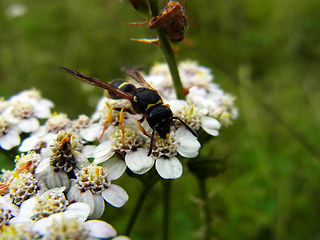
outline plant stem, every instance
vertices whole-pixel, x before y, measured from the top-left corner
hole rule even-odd
[[[133,211],[130,217],[125,230],[125,235],[129,236],[137,219],[140,212],[145,199],[150,190],[153,186],[158,180],[158,178],[154,177],[156,178],[151,179],[151,181],[147,184],[144,185],[144,188],[140,194],[138,199],[137,200]]]
[[[162,29],[158,29],[157,31],[160,43],[160,47],[162,51],[168,65],[173,82],[175,89],[176,94],[178,99],[184,99],[185,97],[183,94],[183,88],[181,80],[177,66],[175,56],[172,49],[170,41],[165,33]]]
[[[202,202],[202,211],[204,226],[204,233],[203,240],[210,240],[211,234],[211,227],[210,229],[211,223],[211,219],[209,206],[208,195],[206,185],[205,178],[196,178],[198,179],[198,183],[200,194],[200,195]]]
[[[163,240],[168,240],[169,238],[170,219],[170,208],[171,190],[171,180],[164,180],[163,183],[163,188],[164,192],[163,197],[163,204],[164,208],[163,217]]]
[[[158,39],[159,37],[160,48],[163,54],[168,65],[173,82],[177,98],[180,99],[185,99],[185,97],[183,94],[183,88],[181,80],[176,62],[175,56],[169,39],[166,33],[161,29],[157,29]],[[153,16],[155,16],[159,15],[159,12],[158,1],[153,0],[149,0],[149,3],[151,11]]]

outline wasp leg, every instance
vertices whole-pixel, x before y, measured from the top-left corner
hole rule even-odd
[[[119,123],[122,133],[122,143],[124,143],[124,138],[125,128],[123,122],[123,113],[125,109],[126,108],[121,108],[120,113],[119,119]]]
[[[112,111],[118,109],[114,107],[115,108],[112,108],[110,109],[106,120],[104,125],[103,130],[101,134],[98,139],[99,140],[100,140],[105,132],[106,129],[108,124],[111,122],[112,118]]]
[[[151,136],[151,137],[149,149],[149,151],[147,155],[148,156],[150,156],[152,152],[154,140],[155,129],[154,128]]]
[[[150,138],[151,138],[151,135],[149,135],[141,124],[144,120],[145,119],[144,115],[140,120],[137,121],[139,127],[142,133],[146,136]]]
[[[104,125],[103,131],[98,140],[100,140],[104,133],[106,129],[108,124],[111,122],[112,118],[112,111],[120,111],[119,122],[120,127],[122,132],[122,140],[124,143],[124,138],[125,128],[123,122],[123,112],[125,111],[131,114],[135,113],[129,109],[123,108],[118,108],[114,107],[110,109],[108,114],[107,119]]]

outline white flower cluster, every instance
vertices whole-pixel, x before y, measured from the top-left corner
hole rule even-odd
[[[115,237],[118,232],[108,223],[97,219],[103,214],[105,201],[116,207],[122,207],[128,199],[127,193],[119,186],[110,182],[118,177],[104,166],[98,166],[88,161],[81,153],[82,145],[72,136],[71,132],[60,131],[50,147],[52,151],[51,156],[34,152],[29,152],[15,158],[16,166],[13,171],[3,171],[0,183],[0,230],[0,239],[95,239]]]
[[[0,102],[0,148],[5,150],[9,150],[19,145],[20,143],[20,133],[28,133],[36,131],[40,125],[38,119],[43,119],[48,118],[51,114],[50,109],[54,106],[52,102],[46,99],[41,98],[41,96],[39,92],[35,90],[31,90],[25,91],[13,96],[9,100],[1,99]]]
[[[50,113],[54,103],[42,98],[37,91],[33,90],[21,92],[7,100],[0,100],[0,149],[9,150],[15,147],[23,153],[14,160],[16,165],[13,171],[3,170],[0,176],[0,192],[3,197],[0,198],[0,226],[4,230],[0,235],[0,239],[9,239],[13,236],[23,239],[68,239],[68,236],[73,236],[77,239],[90,239],[114,237],[118,234],[110,224],[97,220],[86,220],[100,218],[104,212],[106,202],[117,208],[122,207],[129,199],[125,189],[111,182],[121,177],[126,170],[137,175],[145,174],[154,167],[161,177],[167,179],[179,178],[184,170],[178,156],[193,158],[198,156],[201,145],[190,129],[197,131],[201,128],[210,135],[217,136],[221,126],[229,124],[237,115],[233,97],[222,90],[213,81],[213,76],[209,69],[190,61],[179,64],[179,69],[187,100],[177,100],[174,92],[169,70],[165,64],[158,64],[152,68],[149,75],[144,75],[145,79],[158,91],[164,103],[170,106],[175,120],[170,127],[170,133],[166,139],[162,138],[155,132],[151,149],[149,149],[152,129],[145,120],[140,126],[136,123],[143,116],[131,113],[131,104],[128,100],[114,99],[104,96],[99,102],[95,112],[89,117],[81,114],[77,120],[71,120],[64,114]],[[123,113],[123,120],[118,110],[124,107],[130,110]],[[20,143],[20,133],[27,137]],[[39,118],[46,119],[42,125],[39,124]],[[124,235],[116,239],[127,239]]]

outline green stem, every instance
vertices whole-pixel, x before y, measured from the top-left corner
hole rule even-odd
[[[125,230],[125,235],[129,236],[131,233],[134,225],[142,208],[144,201],[150,190],[153,186],[158,180],[156,177],[152,179],[151,180],[148,184],[145,184],[144,188],[140,194],[138,199],[137,200],[133,211],[130,217]]]
[[[203,240],[210,240],[211,236],[211,227],[210,229],[211,223],[211,218],[209,205],[208,196],[206,185],[206,179],[204,178],[198,178],[198,182],[201,200],[202,200],[202,211],[204,226],[204,233]]]
[[[171,190],[171,180],[164,180],[163,183],[163,191],[164,189],[163,202],[164,209],[163,216],[163,240],[168,240],[169,238],[170,219],[170,208]]]
[[[157,29],[158,39],[159,37],[160,48],[163,54],[168,65],[173,82],[175,89],[176,94],[178,99],[185,99],[185,97],[183,94],[183,88],[181,80],[176,62],[175,56],[169,39],[166,33],[161,29]],[[151,11],[153,16],[155,16],[159,15],[159,12],[158,1],[153,0],[149,0],[149,3]]]

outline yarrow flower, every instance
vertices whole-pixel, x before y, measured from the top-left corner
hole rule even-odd
[[[43,237],[41,238],[46,240],[53,239],[77,239],[81,240],[94,239],[108,238],[116,236],[116,231],[111,225],[106,222],[99,220],[90,220],[86,221],[76,218],[73,214],[67,213],[69,214],[57,213],[59,214],[54,214],[45,219],[40,220],[33,226],[32,230],[39,233]]]
[[[1,114],[0,116],[0,147],[5,150],[9,150],[16,146],[18,146],[20,143],[20,139],[21,141],[19,134],[20,134],[20,130],[15,126],[14,125],[9,123]]]
[[[66,198],[63,192],[65,190],[65,186],[61,188],[57,188],[51,189],[47,191],[40,195],[36,195],[33,197],[25,201],[21,204],[19,214],[11,221],[18,222],[29,222],[36,221],[40,219],[48,217],[52,214],[60,212],[64,212],[75,206],[71,204],[69,207],[69,202]]]
[[[54,113],[54,114],[50,116],[44,125],[39,127],[40,128],[36,131],[32,132],[31,136],[23,140],[23,141],[20,147],[19,146],[19,151],[26,152],[32,150],[36,150],[40,152],[42,149],[47,147],[51,141],[55,139],[57,135],[60,130],[70,130],[72,123],[70,119],[68,118],[66,114],[60,114]]]
[[[18,215],[19,211],[19,207],[11,203],[11,199],[0,196],[0,228],[5,225],[8,224],[11,219]]]
[[[9,100],[0,99],[0,147],[6,150],[9,150],[19,145],[20,143],[20,133],[30,133],[35,131],[39,129],[40,124],[38,119],[46,118],[51,114],[50,110],[53,106],[52,102],[46,99],[41,98],[41,96],[39,92],[35,90],[28,90],[19,93],[13,96]]]
[[[167,135],[151,128],[150,118],[142,122],[142,115],[134,113],[131,101],[124,99],[113,99],[107,95],[103,96],[97,105],[96,110],[91,116],[81,115],[75,120],[69,119],[66,114],[51,113],[52,102],[41,97],[39,92],[35,90],[24,91],[7,99],[0,99],[0,147],[6,151],[16,147],[23,153],[14,158],[15,170],[2,170],[0,177],[0,215],[0,239],[67,239],[71,238],[82,239],[112,238],[119,240],[130,239],[125,236],[117,236],[116,230],[107,222],[96,220],[87,220],[101,217],[104,212],[106,202],[117,208],[122,207],[129,199],[127,192],[113,181],[121,177],[124,173],[142,175],[154,168],[160,177],[167,179],[177,179],[183,174],[183,158],[197,158],[201,145],[194,132],[201,130],[200,135],[207,133],[213,136],[218,136],[221,128],[230,124],[237,116],[237,110],[234,105],[235,97],[225,92],[213,81],[214,77],[209,69],[187,60],[178,66],[187,100],[177,99],[167,65],[163,64],[156,64],[144,78],[157,90],[163,101],[159,101],[155,104],[162,104],[172,111],[172,117],[169,122]],[[39,119],[46,119],[44,124],[40,125]],[[149,104],[149,109],[154,106]]]
[[[112,205],[116,207],[120,207],[124,205],[128,199],[128,196],[125,190],[119,186],[114,184],[111,184],[111,180],[108,175],[108,168],[101,166],[97,166],[94,164],[82,168],[76,175],[76,179],[71,179],[71,185],[70,189],[67,194],[69,200],[77,201],[81,201],[86,203],[90,205],[91,209],[90,216],[92,218],[97,218],[101,217],[104,211],[105,206],[104,201],[106,201]]]
[[[80,168],[83,165],[88,165],[89,162],[85,156],[81,152],[83,146],[78,139],[73,136],[71,132],[67,132],[63,130],[58,133],[57,138],[53,141],[49,147],[51,153],[46,155],[46,158],[41,161],[35,172],[39,179],[41,184],[42,188],[48,189],[65,186],[69,189],[70,181],[70,177],[72,178]]]

